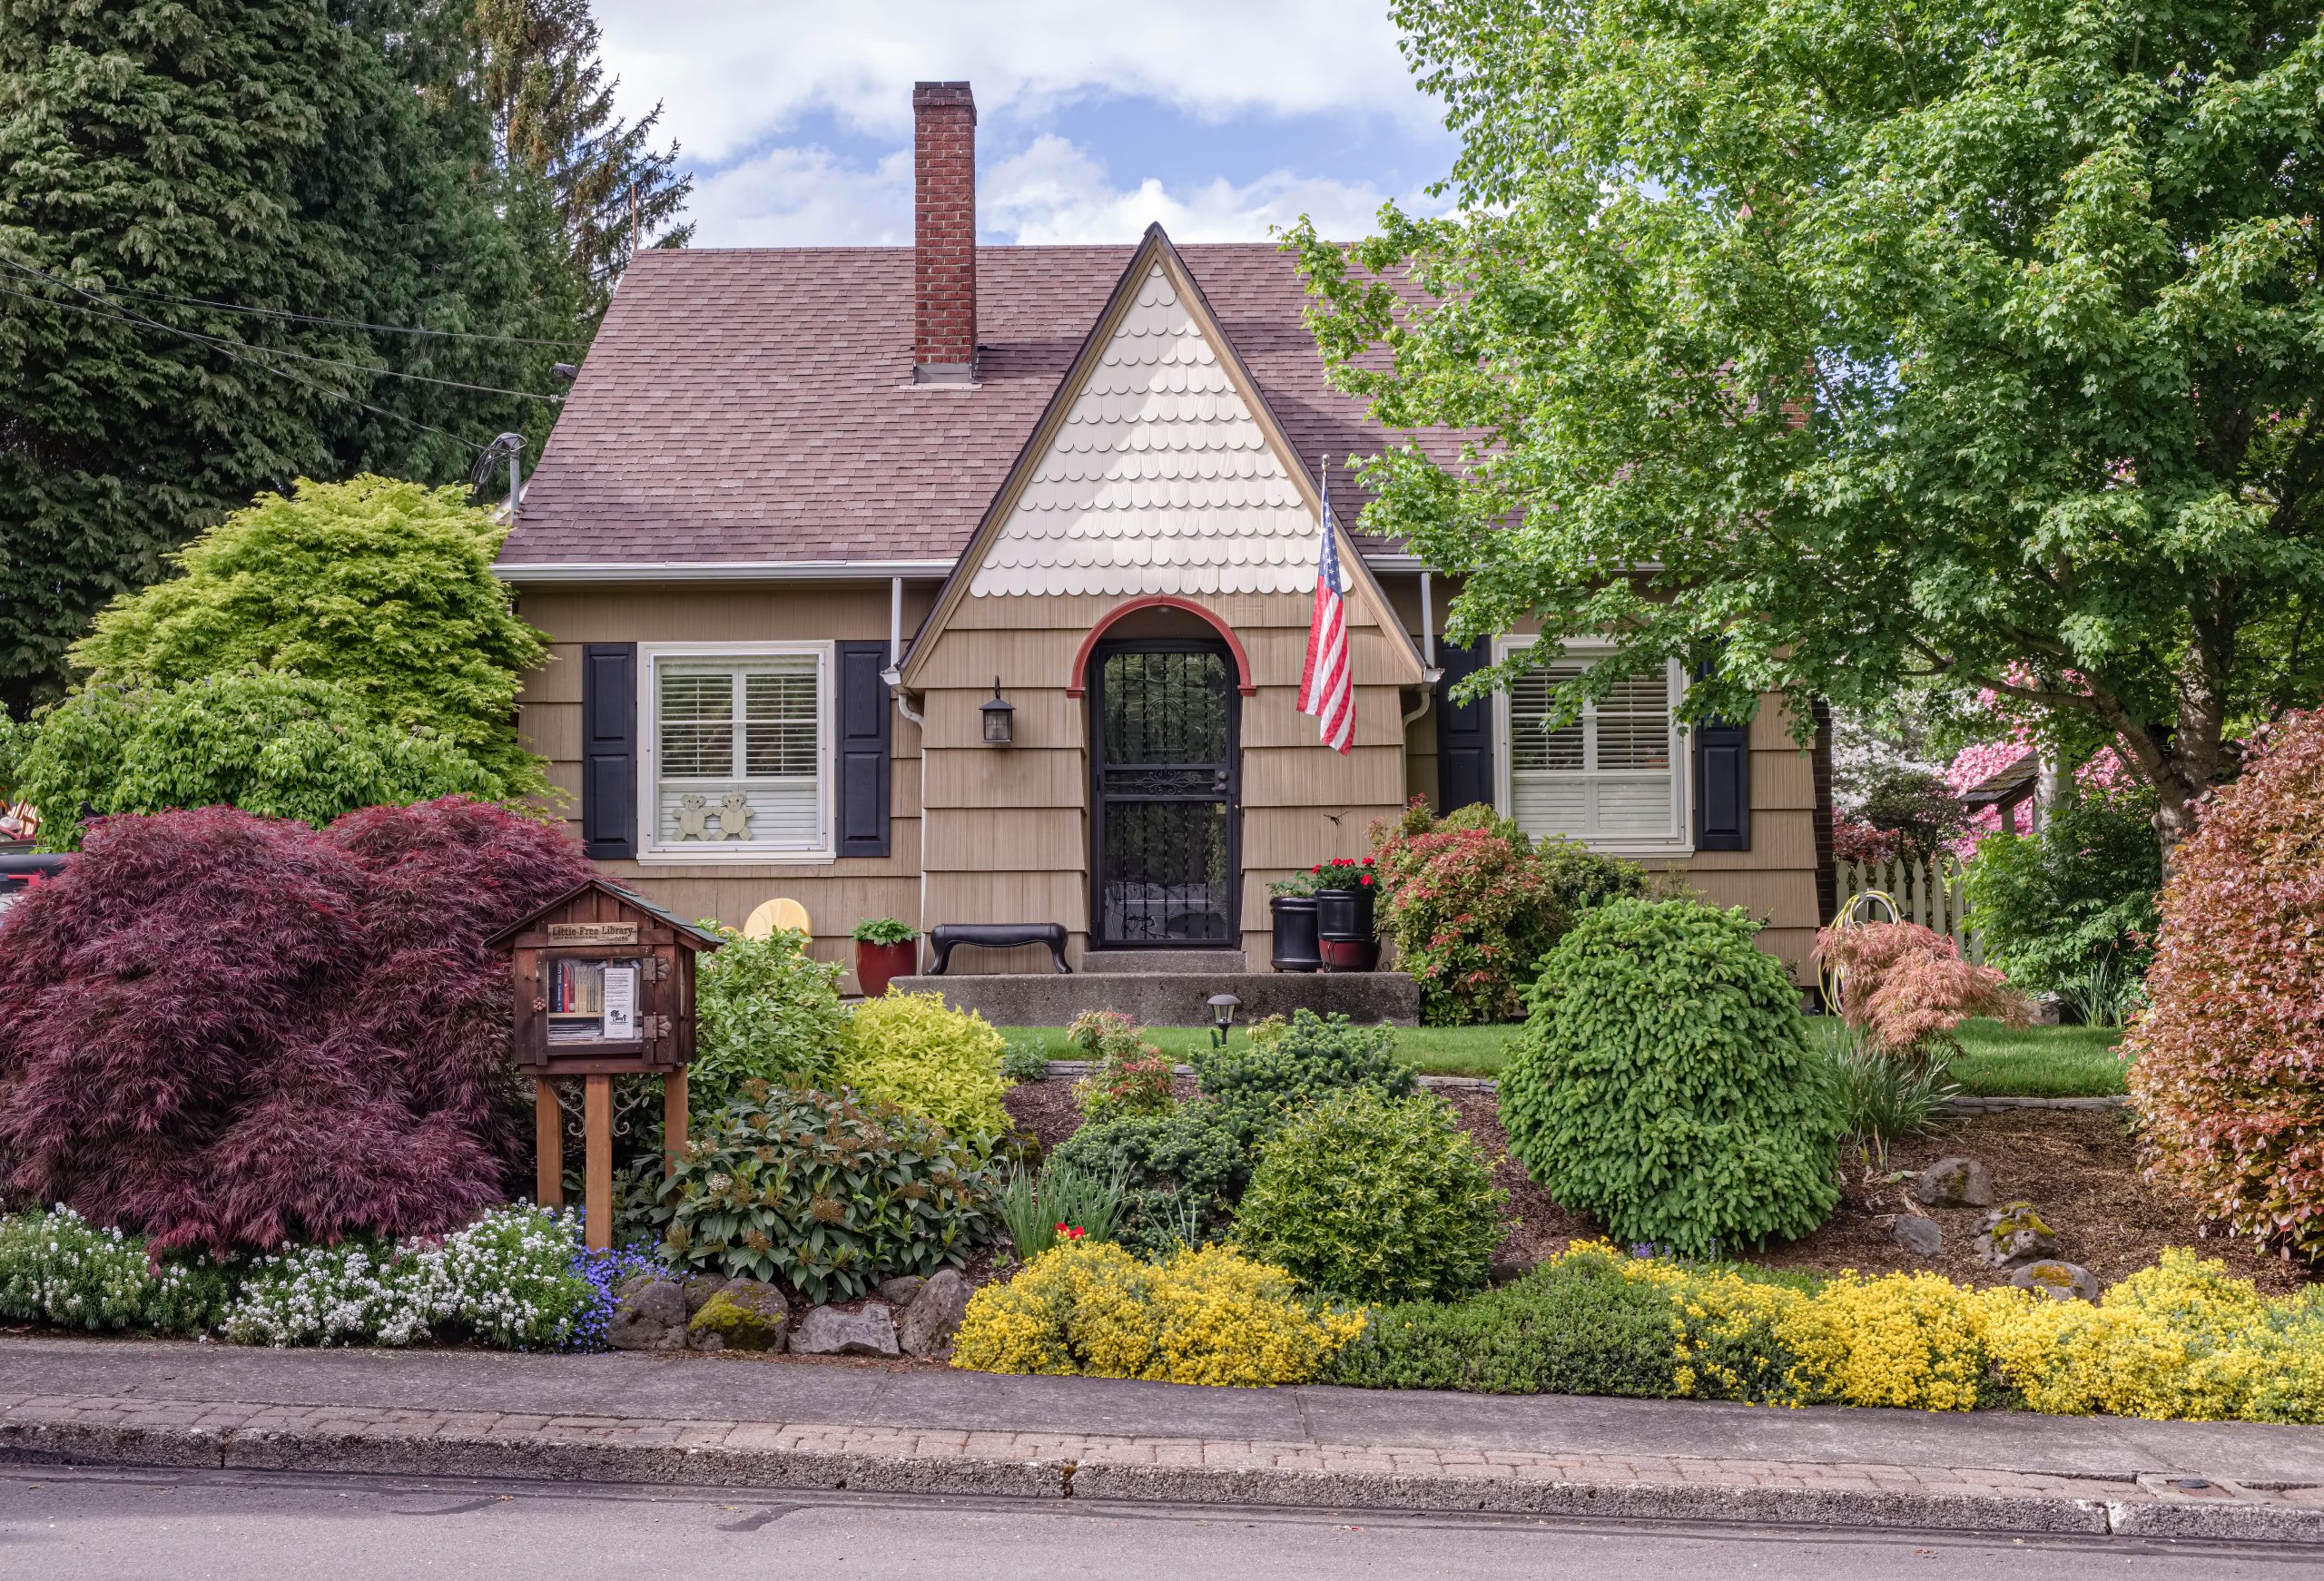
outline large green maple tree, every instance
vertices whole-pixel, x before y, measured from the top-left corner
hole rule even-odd
[[[1689,712],[1748,715],[1762,690],[1872,706],[1916,682],[1992,690],[2069,752],[2112,741],[2157,792],[2165,845],[2190,829],[2197,800],[2230,771],[2237,732],[2318,692],[2324,542],[2324,52],[2315,6],[2262,0],[1396,0],[1409,57],[1462,140],[1445,218],[1384,210],[1379,235],[1344,250],[1302,228],[1292,238],[1320,300],[1312,319],[1335,378],[1398,430],[1449,424],[1483,436],[1444,466],[1405,446],[1373,463],[1367,523],[1464,579],[1455,629],[1491,632],[1537,611],[1551,633],[1616,632],[1620,649],[1562,691],[1565,703],[1675,655],[1704,667]]]

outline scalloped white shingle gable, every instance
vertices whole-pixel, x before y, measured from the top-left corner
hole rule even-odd
[[[1317,527],[1290,475],[1224,368],[1219,357],[1157,262],[1151,270],[970,582],[972,595],[1305,593],[1313,589],[1318,548]]]

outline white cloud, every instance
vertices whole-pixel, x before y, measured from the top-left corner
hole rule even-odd
[[[1177,241],[1258,241],[1307,212],[1324,235],[1365,235],[1385,194],[1369,186],[1275,172],[1239,186],[1220,179],[1175,191],[1151,177],[1127,190],[1112,185],[1104,169],[1085,152],[1056,134],[1044,134],[1018,154],[980,173],[980,229],[1022,244],[1130,242],[1157,220]]]
[[[847,162],[821,147],[774,147],[716,174],[698,178],[687,212],[696,221],[695,245],[716,247],[887,245],[909,244],[912,230],[911,150],[901,149],[870,168]]]
[[[1246,113],[1384,115],[1415,129],[1434,127],[1442,112],[1414,89],[1380,0],[1147,0],[1137,5],[1103,5],[1089,0],[849,0],[838,5],[784,0],[596,0],[608,69],[621,77],[624,113],[635,115],[662,101],[665,128],[704,169],[734,161],[808,113],[828,113],[853,130],[881,136],[909,132],[911,83],[920,79],[972,81],[982,117],[1037,123],[1058,102],[1100,93],[1147,97],[1208,122]]]

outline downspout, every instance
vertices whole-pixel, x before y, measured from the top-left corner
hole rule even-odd
[[[1402,714],[1399,745],[1403,764],[1403,778],[1406,800],[1410,800],[1411,789],[1409,776],[1409,728],[1431,710],[1435,687],[1442,681],[1443,672],[1436,664],[1433,613],[1431,573],[1423,569],[1420,574],[1420,586],[1425,682],[1418,703],[1410,711]]]
[[[924,934],[927,929],[927,875],[925,860],[926,815],[924,798],[926,766],[925,719],[915,708],[901,684],[901,635],[903,578],[891,576],[890,663],[881,678],[890,686],[899,715],[921,732],[922,771],[921,776],[922,803],[918,815],[921,845],[919,881],[920,897],[917,925]]]

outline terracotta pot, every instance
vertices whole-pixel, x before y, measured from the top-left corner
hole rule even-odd
[[[1371,940],[1376,938],[1374,924],[1374,890],[1369,887],[1324,890],[1317,895],[1319,936],[1325,940]]]
[[[1331,973],[1368,973],[1377,969],[1381,948],[1375,940],[1334,939],[1326,938],[1320,940],[1320,951],[1324,971]]]
[[[1308,897],[1271,896],[1270,909],[1272,923],[1271,965],[1278,971],[1315,972],[1323,965],[1317,944],[1317,899]]]
[[[855,945],[855,972],[860,990],[868,998],[885,994],[893,977],[914,975],[918,953],[917,939],[891,944],[877,944],[858,940]]]

